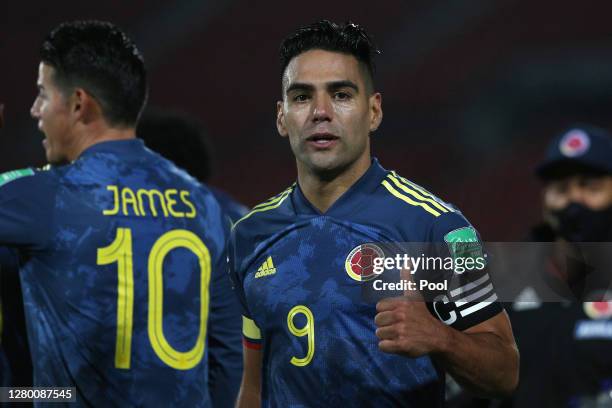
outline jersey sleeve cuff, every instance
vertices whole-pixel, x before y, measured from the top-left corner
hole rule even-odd
[[[249,349],[256,350],[261,350],[262,348],[262,344],[261,340],[257,341],[243,337],[243,341],[242,342],[244,347]]]
[[[262,340],[261,331],[253,320],[248,317],[243,315],[242,318],[242,322],[243,344],[248,348],[256,349],[260,349]]]

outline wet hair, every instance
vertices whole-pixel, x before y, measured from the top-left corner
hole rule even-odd
[[[374,44],[371,38],[361,26],[350,22],[340,25],[327,20],[323,20],[307,26],[302,27],[284,39],[281,44],[280,53],[281,70],[283,78],[287,67],[293,58],[309,50],[318,49],[351,55],[356,58],[365,73],[366,84],[371,92],[374,88],[374,77],[375,71],[374,56],[381,53]]]
[[[135,126],[146,102],[147,96],[147,80],[143,57],[135,45],[121,30],[111,23],[98,21],[76,21],[63,23],[49,33],[41,47],[41,61],[54,69],[53,81],[66,96],[76,88],[82,88],[100,104],[104,118],[113,127],[131,127]]]

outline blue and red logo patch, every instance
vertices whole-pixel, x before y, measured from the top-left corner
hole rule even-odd
[[[567,157],[575,157],[579,156],[583,154],[589,149],[590,145],[590,139],[588,135],[583,131],[578,129],[574,129],[566,133],[560,141],[559,148],[562,154]]]

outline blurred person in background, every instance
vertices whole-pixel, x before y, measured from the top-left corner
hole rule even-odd
[[[527,287],[517,298],[509,312],[522,358],[520,384],[512,402],[506,402],[509,407],[558,406],[584,407],[604,404],[603,399],[612,389],[612,299],[606,290],[610,283],[610,247],[607,243],[612,242],[612,136],[605,130],[587,124],[568,128],[550,142],[545,157],[536,172],[542,183],[543,222],[532,229],[529,240],[536,242],[552,242],[550,252],[538,262],[538,268],[545,281],[567,301],[557,302],[542,301],[536,289]],[[597,274],[601,275],[595,286],[587,284]],[[607,406],[612,406],[612,399],[608,395]]]
[[[155,108],[149,108],[143,114],[137,127],[137,136],[144,140],[146,146],[170,160],[202,183],[208,183],[213,175],[215,166],[213,150],[210,141],[207,137],[202,124],[196,119],[185,114],[170,112]],[[236,201],[225,192],[211,186],[207,185],[232,221],[235,222],[248,213],[248,208]]]
[[[605,130],[592,126],[577,126],[566,129],[550,142],[543,161],[537,168],[537,176],[542,182],[542,222],[532,228],[527,240],[535,244],[523,248],[525,253],[517,254],[519,259],[508,262],[502,275],[506,286],[515,285],[507,308],[521,356],[519,387],[511,399],[492,401],[472,398],[466,393],[451,389],[448,406],[453,408],[464,407],[574,407],[578,408],[612,406],[612,317],[612,304],[609,291],[610,281],[612,242],[612,137]]]
[[[510,302],[507,308],[521,357],[519,385],[514,395],[504,400],[475,399],[450,382],[451,388],[447,389],[447,405],[452,408],[494,407],[515,408],[548,407],[612,407],[612,304],[609,290],[612,267],[612,157],[612,137],[607,131],[593,126],[583,125],[566,129],[551,141],[542,162],[535,171],[542,184],[542,222],[532,228],[526,240],[535,244],[523,248],[525,253],[510,253],[513,259],[504,264],[503,272],[497,276],[511,291]],[[500,281],[496,280],[498,290]]]

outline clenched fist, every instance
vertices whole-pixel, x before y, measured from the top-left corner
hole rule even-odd
[[[377,314],[374,319],[377,327],[376,336],[380,339],[379,348],[384,352],[398,354],[410,357],[419,357],[427,354],[445,351],[449,338],[448,327],[433,317],[422,300],[407,296],[396,297],[384,299],[378,302],[376,306]]]

